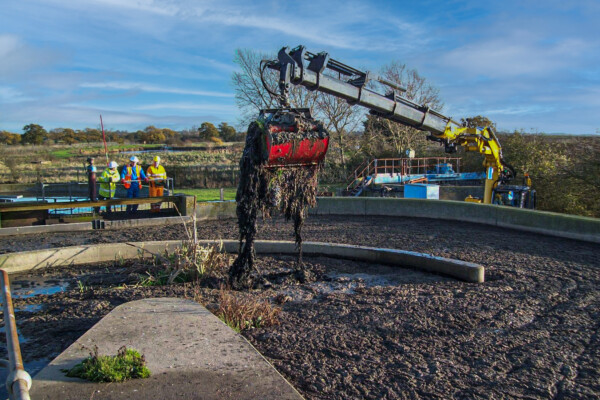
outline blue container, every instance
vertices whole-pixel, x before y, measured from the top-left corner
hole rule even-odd
[[[439,185],[429,184],[408,184],[404,186],[404,198],[428,199],[432,199],[439,200]]]

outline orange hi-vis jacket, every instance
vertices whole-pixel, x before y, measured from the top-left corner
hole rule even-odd
[[[134,171],[130,165],[127,165],[123,170],[122,177],[125,181],[123,184],[126,189],[130,189],[132,181],[137,181],[140,189],[143,187],[141,181],[146,178],[143,169],[138,165],[135,166],[135,171]]]

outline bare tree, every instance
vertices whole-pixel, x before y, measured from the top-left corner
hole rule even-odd
[[[234,72],[232,76],[232,83],[235,90],[236,103],[242,112],[242,123],[246,125],[254,118],[260,109],[266,108],[270,108],[276,105],[276,101],[271,96],[261,82],[260,60],[270,57],[269,55],[251,50],[243,49],[237,49],[234,61],[240,68],[240,72]],[[274,83],[268,82],[272,85]]]
[[[344,100],[327,94],[319,93],[316,102],[318,109],[317,114],[319,118],[323,120],[325,125],[336,144],[337,149],[339,153],[339,161],[344,171],[346,167],[345,151],[347,151],[346,140],[347,134],[356,131],[361,122],[362,118],[364,114],[358,106],[351,106]]]
[[[436,110],[442,109],[443,105],[439,96],[439,90],[426,81],[415,69],[410,69],[404,64],[394,61],[382,68],[380,74],[383,78],[406,88],[406,92],[402,95],[415,103],[424,105]],[[425,134],[421,131],[393,121],[384,118],[373,116],[369,116],[365,125],[365,131],[368,131],[371,138],[375,140],[379,139],[388,142],[396,154],[401,154],[404,150],[411,149],[419,150],[425,148]],[[386,89],[376,82],[371,87],[380,91]]]
[[[279,93],[278,82],[278,72],[267,69],[262,73],[260,66],[260,62],[265,59],[269,60],[277,58],[275,56],[248,49],[237,49],[234,62],[239,65],[241,70],[233,74],[232,79],[232,83],[235,90],[235,96],[238,106],[242,112],[242,117],[241,124],[246,125],[253,120],[261,109],[270,108],[278,107],[278,100],[269,94],[269,90],[274,93]],[[289,99],[291,107],[304,107],[309,108],[313,113],[318,93],[307,90],[303,87],[293,85],[290,90]],[[269,89],[267,90],[263,84],[263,80]]]

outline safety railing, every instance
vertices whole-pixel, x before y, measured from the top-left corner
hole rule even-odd
[[[0,364],[4,367],[9,369],[9,374],[6,382],[6,386],[10,400],[30,400],[29,391],[32,384],[31,376],[25,370],[21,354],[12,299],[8,274],[5,270],[0,269],[0,283],[2,287],[2,294],[3,312],[8,356],[8,360],[0,360]]]
[[[67,183],[40,183],[40,191],[37,197],[41,201],[52,200],[58,198],[64,198],[68,197],[70,201],[83,198],[87,198],[88,188],[88,182],[71,182]],[[164,185],[165,192],[168,194],[174,193],[174,178],[168,178],[163,180],[165,184]],[[115,183],[116,187],[126,191],[125,185],[120,181]],[[99,190],[99,186],[102,182],[97,182],[97,193]],[[142,182],[142,185],[147,185],[147,183]],[[55,194],[60,192],[60,196]]]
[[[89,194],[88,183],[78,182],[71,182],[69,183],[41,183],[39,192],[36,198],[39,201],[43,201],[56,204],[64,202],[83,201],[89,200]],[[79,207],[67,209],[58,207],[50,211],[51,214],[61,215],[70,214],[92,213],[93,209],[86,210]],[[164,184],[164,195],[170,195],[174,193],[174,178],[169,178],[161,180]],[[113,198],[125,198],[127,189],[122,181],[113,184],[116,186],[116,194]],[[114,211],[124,211],[122,206],[116,205]],[[96,192],[98,195],[100,182],[96,182]],[[142,182],[142,186],[148,185],[149,183]],[[140,197],[149,197],[140,194]],[[150,178],[149,182],[154,181]]]
[[[348,178],[349,182],[346,188],[347,192],[354,190],[359,187],[365,182],[367,177],[377,177],[378,174],[389,174],[402,176],[409,175],[427,174],[428,172],[433,170],[442,164],[448,164],[452,166],[452,170],[457,174],[460,170],[460,158],[438,157],[428,157],[426,158],[387,158],[367,160],[358,167],[355,170]]]

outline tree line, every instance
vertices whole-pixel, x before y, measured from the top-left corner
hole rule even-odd
[[[209,122],[203,122],[200,126],[180,131],[176,131],[168,128],[158,128],[154,126],[149,126],[142,130],[132,132],[119,130],[106,130],[105,135],[107,142],[128,143],[164,144],[175,145],[190,142],[208,141],[219,144],[226,142],[244,141],[245,132],[239,132],[232,126],[224,121],[217,126]],[[4,130],[0,132],[0,144],[9,145],[29,144],[33,145],[52,144],[62,144],[93,143],[102,142],[102,130],[95,128],[87,128],[79,130],[68,128],[56,128],[48,131],[38,124],[29,124],[23,127],[23,134],[9,132]]]

